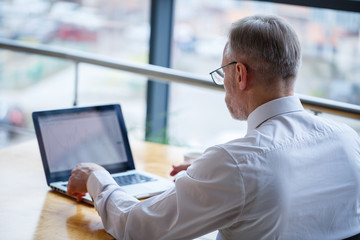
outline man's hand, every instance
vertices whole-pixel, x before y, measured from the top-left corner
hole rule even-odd
[[[178,173],[183,170],[187,170],[188,167],[190,167],[191,163],[183,163],[179,165],[175,165],[171,166],[173,167],[173,169],[170,174],[171,176],[175,176]]]
[[[81,201],[83,197],[87,192],[87,181],[92,172],[96,170],[103,169],[105,168],[93,163],[81,163],[76,166],[76,168],[72,170],[69,180],[67,188],[67,193],[72,196],[77,197],[77,201]]]

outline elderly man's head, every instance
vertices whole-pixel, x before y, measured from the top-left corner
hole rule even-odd
[[[248,115],[260,104],[262,104],[275,98],[293,94],[294,83],[301,61],[301,47],[297,36],[292,27],[281,18],[274,16],[266,16],[256,15],[244,18],[232,24],[229,35],[229,40],[225,47],[223,57],[223,65],[233,62],[237,63],[235,66],[223,68],[226,73],[224,82],[227,95],[226,102],[233,117],[237,119],[247,119]],[[255,99],[254,94],[260,100]]]
[[[273,16],[252,16],[244,18],[232,24],[229,35],[229,52],[235,60],[245,60],[256,72],[263,73],[272,78],[281,78],[286,80],[295,78],[301,62],[301,47],[296,34],[292,27],[281,18]]]

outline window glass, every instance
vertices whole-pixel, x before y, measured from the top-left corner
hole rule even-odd
[[[360,37],[359,33],[360,19],[359,13],[296,6],[266,2],[225,0],[220,2],[215,0],[182,0],[176,2],[173,45],[172,66],[177,69],[206,75],[211,82],[211,77],[207,74],[221,65],[222,51],[227,39],[228,30],[231,23],[243,17],[255,14],[272,14],[282,16],[294,27],[300,39],[303,52],[303,59],[295,90],[297,93],[330,99],[360,105]],[[201,147],[223,142],[234,138],[241,137],[246,130],[246,124],[231,119],[230,114],[226,112],[226,106],[224,102],[224,94],[210,90],[190,88],[190,87],[174,83],[171,89],[169,141],[182,144]],[[358,121],[351,121],[350,123],[355,129],[360,129]]]
[[[0,37],[23,42],[29,44],[45,44],[51,46],[92,53],[120,60],[140,62],[144,63],[148,62],[149,34],[149,0],[106,0],[59,1],[39,0],[14,0],[0,2]],[[0,50],[0,147],[6,145],[9,140],[15,141],[29,135],[33,136],[33,129],[31,117],[31,112],[37,110],[71,107],[74,101],[75,83],[75,64],[70,61],[30,54],[18,53],[12,51]],[[131,136],[134,132],[137,137],[143,138],[145,122],[145,97],[146,79],[142,77],[92,65],[79,64],[79,85],[78,102],[79,106],[112,103],[121,103]]]

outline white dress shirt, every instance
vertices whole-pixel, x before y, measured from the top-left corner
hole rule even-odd
[[[186,171],[179,173],[176,177],[175,186],[162,194],[140,202],[127,194],[120,188],[106,171],[98,170],[91,174],[87,183],[87,187],[107,231],[118,239],[191,239],[219,229],[218,239],[244,239],[248,240],[269,239],[341,239],[360,233],[360,142],[358,134],[347,126],[312,115],[304,110],[298,98],[292,96],[274,100],[259,107],[251,113],[248,119],[248,128],[246,136],[223,144],[211,147]]]

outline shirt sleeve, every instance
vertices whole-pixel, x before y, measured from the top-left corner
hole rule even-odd
[[[140,201],[129,195],[117,185],[108,172],[101,170],[96,171],[90,175],[87,185],[90,194],[94,200],[95,206],[103,222],[105,229],[117,239],[191,239],[219,229],[231,226],[238,218],[243,207],[245,196],[242,179],[236,164],[222,148],[212,147],[186,171],[179,173],[176,177],[175,186],[169,189],[162,194]]]

